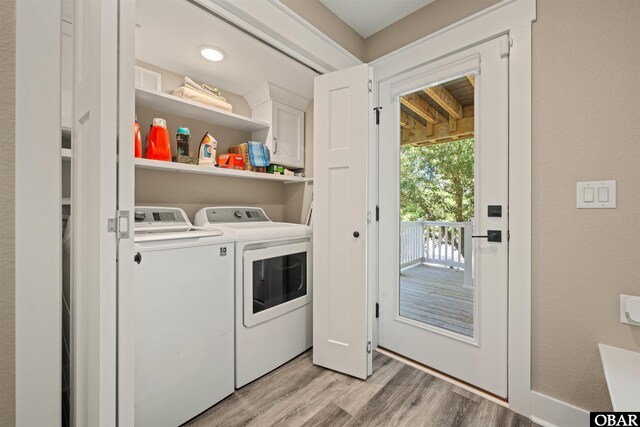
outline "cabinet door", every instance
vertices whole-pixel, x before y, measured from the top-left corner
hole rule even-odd
[[[272,157],[272,163],[285,165],[291,168],[304,168],[304,112],[276,101],[273,101],[273,141],[271,153]]]

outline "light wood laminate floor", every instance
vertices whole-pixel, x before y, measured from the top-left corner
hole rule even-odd
[[[511,411],[506,408],[380,353],[374,352],[374,372],[367,382],[312,365],[312,352],[308,351],[267,375],[246,386],[186,424],[191,427],[218,426],[442,426],[501,426],[532,426],[531,421]]]
[[[425,264],[417,264],[401,271],[400,282],[400,314],[405,317],[467,336],[472,338],[473,334],[474,289],[469,287],[464,287],[464,271]]]

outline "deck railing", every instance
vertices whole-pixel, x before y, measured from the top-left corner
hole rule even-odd
[[[471,284],[471,256],[464,256],[472,251],[472,222],[464,222],[415,221],[401,222],[400,233],[400,263],[402,268],[424,262],[450,267],[457,267],[465,270],[465,284]]]

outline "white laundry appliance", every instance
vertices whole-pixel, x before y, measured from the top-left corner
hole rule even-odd
[[[197,226],[222,229],[226,234],[233,235],[236,243],[235,292],[235,346],[235,387],[239,388],[280,366],[308,349],[312,346],[312,259],[311,228],[305,225],[270,221],[262,209],[242,207],[207,207],[197,212],[194,222]]]
[[[135,313],[135,425],[139,427],[179,426],[234,392],[234,328],[233,313],[234,261],[234,243],[223,231],[215,228],[206,230],[194,228],[183,210],[176,208],[152,207],[137,207],[135,211]]]

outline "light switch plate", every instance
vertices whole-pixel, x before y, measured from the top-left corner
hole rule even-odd
[[[577,208],[616,208],[616,180],[611,181],[578,182],[576,191],[577,201]]]

